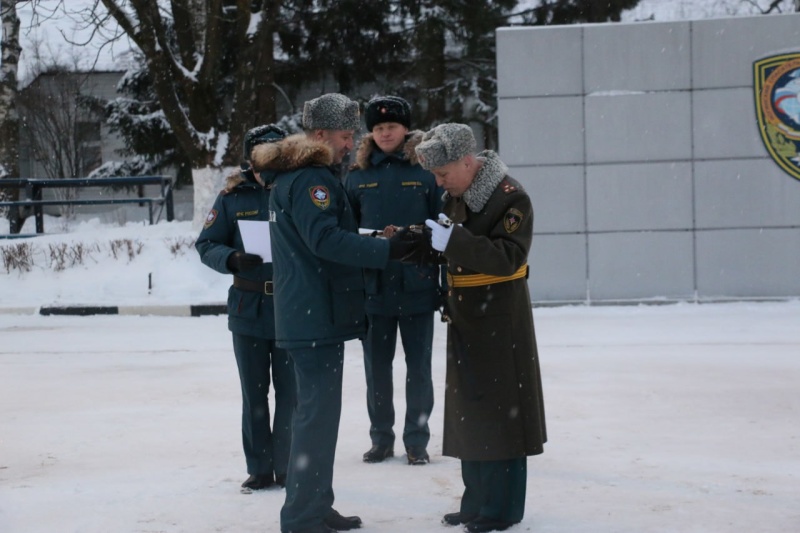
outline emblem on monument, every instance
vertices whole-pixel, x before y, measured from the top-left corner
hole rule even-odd
[[[800,180],[800,53],[787,53],[761,59],[754,62],[754,85],[758,126],[767,151],[780,167],[793,177]]]

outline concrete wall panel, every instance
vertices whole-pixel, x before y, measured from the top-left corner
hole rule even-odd
[[[800,181],[786,174],[768,155],[757,128],[753,87],[753,62],[763,57],[800,51],[800,13],[688,22],[605,24],[498,31],[498,58],[500,154],[532,196],[536,220],[530,284],[535,301],[569,301],[589,297],[591,301],[743,297],[798,297],[800,288]]]
[[[590,232],[612,231],[680,229],[692,229],[692,181],[691,164],[687,162],[613,165],[592,165],[587,167],[587,210],[588,228]]]
[[[583,301],[587,298],[586,261],[586,235],[570,235],[534,235],[529,260],[530,271],[529,280],[529,287],[533,301],[562,300]]]
[[[660,161],[691,158],[690,92],[662,92],[664,93],[624,94],[586,97],[586,127],[587,163]]]
[[[800,297],[800,231],[796,229],[786,229],[700,231],[697,235],[697,274],[698,296],[702,298],[725,297]]]
[[[619,24],[586,25],[584,32],[585,92],[590,93],[598,91],[653,91],[690,89],[691,73],[689,37],[690,22],[679,23]]]
[[[536,233],[551,233],[560,232],[567,233],[584,232],[586,228],[584,183],[584,166],[579,166],[560,167],[518,167],[510,170],[510,174],[521,183],[530,196],[534,210],[534,229]]]
[[[549,165],[582,164],[584,155],[583,138],[582,97],[543,97],[541,98],[505,99],[499,101],[499,153],[508,166],[536,165]]]
[[[760,157],[769,156],[759,133],[755,108],[754,94],[751,88],[738,88],[734,89],[721,89],[710,91],[696,91],[693,98],[693,117],[694,155],[696,159],[706,159],[740,157]]]
[[[685,259],[692,256],[692,232],[633,232],[589,234],[589,290],[592,301],[601,300],[663,298],[693,298],[694,291],[693,266]]]
[[[698,229],[715,228],[767,227],[782,226],[800,226],[800,181],[789,177],[772,160],[726,160],[699,162],[695,165],[696,199],[696,224]]]
[[[525,96],[568,95],[580,95],[583,89],[581,51],[581,28],[576,26],[543,28],[539,31],[532,32],[527,28],[505,28],[497,31],[497,78],[505,80],[498,88],[498,98]]]
[[[752,63],[760,58],[777,54],[788,49],[795,49],[800,40],[800,14],[783,14],[777,15],[700,20],[692,22],[692,69],[693,85],[695,89],[739,87],[752,87],[753,81]]]

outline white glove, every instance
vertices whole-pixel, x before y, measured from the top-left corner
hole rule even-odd
[[[430,228],[432,232],[431,243],[434,249],[440,252],[444,252],[451,235],[453,228],[452,224],[446,226],[431,219],[427,219],[425,222],[426,226]],[[445,214],[441,213],[439,215],[439,220],[443,221],[447,220],[449,223],[449,219]]]

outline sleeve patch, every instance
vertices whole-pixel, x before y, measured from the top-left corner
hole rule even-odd
[[[217,210],[213,209],[207,214],[204,225],[204,229],[208,229],[209,228],[213,225],[217,218],[218,214]]]
[[[518,210],[514,208],[511,208],[505,213],[503,221],[504,227],[507,233],[512,233],[518,229],[524,217],[524,215]]]
[[[322,210],[324,210],[328,208],[330,204],[330,195],[328,189],[324,186],[314,186],[309,188],[309,193],[312,201],[316,206]]]

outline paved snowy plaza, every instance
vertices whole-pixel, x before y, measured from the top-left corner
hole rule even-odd
[[[574,533],[715,532],[800,532],[800,302],[620,307],[535,308],[550,438],[543,456],[530,458],[526,517],[510,531]],[[284,493],[277,489],[245,496],[238,491],[245,474],[240,444],[240,392],[225,317],[184,318],[119,316],[57,317],[0,314],[0,531],[5,533],[276,532]],[[441,440],[445,329],[437,324],[434,369],[437,403],[432,420],[431,465],[408,467],[402,456],[375,466],[361,462],[361,455],[369,446],[362,354],[359,343],[346,344],[344,407],[335,471],[336,508],[345,514],[360,514],[367,532],[457,532],[440,524],[441,515],[457,509],[461,486],[458,461],[441,456]],[[404,368],[401,352],[396,367],[395,406],[402,417]]]

